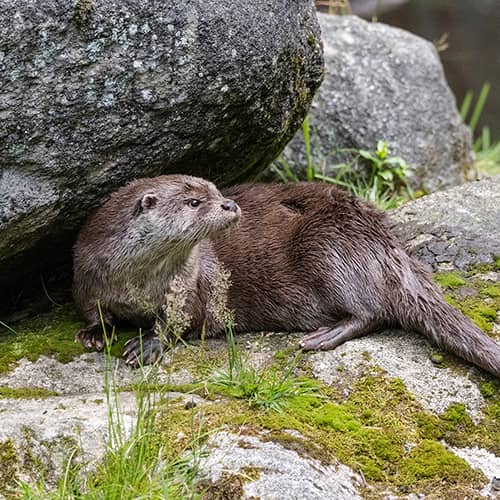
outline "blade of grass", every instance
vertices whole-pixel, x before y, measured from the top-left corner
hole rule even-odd
[[[307,116],[304,121],[302,126],[303,130],[304,140],[306,153],[307,169],[307,180],[311,182],[314,178],[314,170],[312,161],[311,150],[310,137],[309,120],[309,116]]]
[[[474,93],[470,90],[468,91],[467,91],[465,96],[462,102],[460,110],[460,116],[463,122],[467,122],[466,121],[472,101]]]
[[[471,129],[472,133],[474,133],[476,127],[480,117],[489,94],[490,86],[490,82],[485,82],[482,88],[478,99],[474,108],[472,116],[469,125]]]

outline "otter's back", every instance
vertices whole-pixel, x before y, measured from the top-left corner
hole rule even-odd
[[[228,305],[237,311],[238,330],[312,330],[332,322],[332,318],[342,318],[349,314],[350,298],[345,292],[350,290],[344,285],[364,287],[363,276],[369,281],[373,293],[373,283],[384,283],[383,264],[380,260],[385,245],[391,245],[392,237],[385,226],[383,213],[332,185],[316,183],[292,184],[257,184],[237,186],[224,191],[224,195],[231,198],[238,203],[242,211],[241,224],[213,243],[218,256],[231,273],[232,285]],[[369,277],[365,274],[369,267]]]

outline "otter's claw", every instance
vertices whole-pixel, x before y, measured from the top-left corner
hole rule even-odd
[[[164,349],[157,335],[151,333],[143,336],[135,337],[128,341],[125,345],[125,349],[123,355],[125,363],[133,367],[137,367],[143,365],[158,363],[163,358]]]
[[[75,337],[75,342],[80,342],[87,349],[94,349],[98,351],[102,351],[106,344],[106,340],[109,344],[115,342],[117,338],[115,334],[110,334],[106,338],[103,332],[102,325],[92,325],[82,329],[78,331]]]

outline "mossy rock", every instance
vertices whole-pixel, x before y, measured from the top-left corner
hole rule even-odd
[[[445,294],[445,298],[449,304],[461,310],[463,314],[467,316],[482,330],[486,333],[491,334],[500,310],[500,283],[494,283],[483,280],[482,275],[493,270],[493,266],[489,265],[484,265],[468,272],[438,273],[435,276],[435,281],[442,287]]]
[[[169,443],[177,434],[187,435],[194,418],[200,418],[204,432],[210,433],[209,429],[225,428],[232,431],[263,435],[265,440],[274,441],[302,456],[317,459],[326,464],[341,462],[362,473],[371,486],[378,492],[390,488],[401,493],[424,491],[429,494],[451,491],[478,491],[487,481],[481,472],[471,469],[469,464],[446,449],[439,441],[446,436],[463,436],[463,446],[478,444],[481,433],[488,433],[485,424],[474,425],[461,404],[452,405],[442,416],[436,416],[423,409],[406,389],[401,380],[387,378],[382,375],[371,375],[358,380],[353,391],[343,402],[330,389],[323,387],[316,396],[299,396],[290,399],[281,412],[257,410],[243,400],[230,399],[209,404],[200,409],[188,410],[179,406],[168,408],[162,417],[162,439]],[[496,398],[496,387],[493,391]]]
[[[0,323],[0,373],[5,373],[14,367],[17,362],[23,358],[35,362],[41,355],[50,356],[65,364],[87,351],[81,344],[75,341],[75,334],[81,328],[83,324],[73,304],[68,304],[63,306],[55,306],[51,311],[17,323],[11,324]],[[121,356],[125,342],[134,336],[138,335],[137,331],[123,329],[125,330],[119,332],[118,340],[111,348],[111,355],[116,356]]]

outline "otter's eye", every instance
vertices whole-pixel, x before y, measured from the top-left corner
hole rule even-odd
[[[201,203],[201,201],[197,199],[191,199],[187,202],[190,207],[194,208],[198,207]]]

